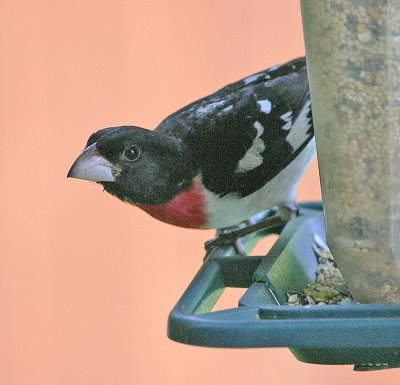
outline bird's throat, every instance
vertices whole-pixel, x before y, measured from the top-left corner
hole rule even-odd
[[[208,218],[206,210],[206,201],[200,181],[195,180],[191,187],[173,198],[170,202],[160,206],[142,205],[137,204],[138,207],[142,209],[150,215],[157,219],[170,224],[182,227],[191,228],[202,228],[207,227]]]

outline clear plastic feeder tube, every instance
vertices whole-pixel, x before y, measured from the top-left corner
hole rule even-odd
[[[400,65],[400,2],[393,0],[302,0],[301,5],[315,130],[320,171],[324,210],[326,219],[328,244],[343,275],[355,299],[364,303],[400,303]]]

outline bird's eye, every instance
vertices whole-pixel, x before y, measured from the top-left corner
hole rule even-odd
[[[140,151],[139,147],[135,145],[131,145],[131,146],[125,148],[123,152],[123,156],[126,160],[131,161],[136,161],[139,159],[140,155]]]

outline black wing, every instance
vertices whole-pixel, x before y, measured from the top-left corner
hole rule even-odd
[[[191,103],[165,118],[154,130],[161,131],[172,136],[183,137],[193,130],[195,126],[193,123],[202,121],[222,110],[229,105],[232,98],[238,93],[247,89],[249,90],[253,89],[262,88],[266,85],[270,84],[272,89],[275,80],[292,73],[300,72],[307,67],[305,57],[300,57],[282,65],[275,66],[247,77],[236,82],[228,85],[208,96]],[[306,87],[308,92],[308,83]]]
[[[215,193],[222,195],[235,192],[242,196],[248,195],[255,191],[276,175],[292,161],[313,137],[307,73],[305,58],[301,58],[256,74],[234,83],[207,97],[193,103],[171,115],[158,126],[157,130],[183,139],[191,149],[190,153],[194,154],[193,160],[201,173],[206,187]]]

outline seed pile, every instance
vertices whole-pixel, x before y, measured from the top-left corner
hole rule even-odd
[[[360,302],[400,302],[400,271],[396,257],[400,259],[400,38],[400,2],[385,0],[337,0],[333,1],[303,0],[302,5],[310,79],[313,114],[315,125],[329,243],[336,260],[355,298]]]
[[[320,239],[316,237],[313,247],[318,263],[316,282],[309,285],[300,293],[296,292],[291,292],[287,293],[287,305],[321,305],[344,304],[353,302],[349,291],[347,288],[342,276],[334,261],[333,257],[328,248]]]

